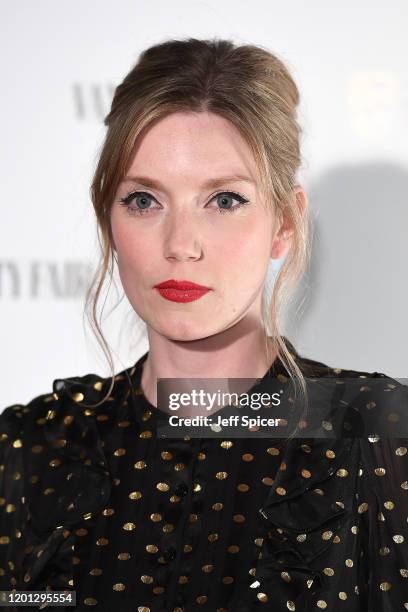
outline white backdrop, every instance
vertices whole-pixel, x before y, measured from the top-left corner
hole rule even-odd
[[[1,406],[27,401],[38,394],[49,392],[53,378],[94,373],[108,375],[108,364],[89,330],[85,334],[82,318],[84,291],[96,261],[97,245],[89,185],[105,129],[102,121],[109,108],[113,90],[146,47],[171,37],[228,37],[237,42],[262,44],[286,61],[301,90],[300,120],[304,130],[303,149],[304,163],[300,177],[309,194],[315,225],[314,250],[311,268],[299,289],[284,330],[300,353],[338,367],[382,371],[394,377],[408,377],[407,273],[408,247],[408,168],[407,121],[408,117],[407,30],[408,6],[404,0],[343,2],[260,0],[250,3],[229,0],[175,1],[89,0],[81,3],[65,0],[1,0],[1,70],[3,86],[0,100],[2,133],[0,254]],[[132,364],[148,347],[126,297],[103,325],[114,352],[116,371]],[[111,290],[112,306],[121,293]],[[296,306],[303,301],[303,317],[296,312]]]

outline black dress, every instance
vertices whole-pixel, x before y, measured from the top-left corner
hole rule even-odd
[[[112,379],[92,374],[53,381],[53,392],[38,396],[26,405],[8,406],[0,416],[0,590],[76,591],[76,607],[44,608],[136,612],[245,612],[254,610],[303,611],[332,610],[386,612],[408,609],[408,479],[406,438],[370,436],[330,437],[330,421],[323,420],[327,436],[303,438],[186,438],[162,439],[156,436],[159,411],[147,401],[140,388],[141,371],[147,352],[135,365],[117,374],[111,396],[96,408],[86,408],[106,394]],[[343,390],[351,380],[359,379],[357,411],[375,411],[399,427],[407,421],[406,387],[383,374],[334,369],[298,355],[291,344],[285,341],[306,376],[335,378]],[[271,375],[283,383],[290,378],[280,359],[275,361],[261,382]],[[336,410],[349,403],[341,399]]]

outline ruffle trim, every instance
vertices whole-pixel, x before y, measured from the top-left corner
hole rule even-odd
[[[348,458],[353,441],[349,439],[331,440],[306,440],[292,439],[288,443],[284,459],[287,469],[278,472],[265,503],[258,511],[266,522],[268,535],[264,540],[256,567],[256,580],[252,586],[260,591],[273,593],[274,599],[296,603],[308,589],[313,594],[328,584],[326,575],[313,567],[313,562],[331,546],[338,533],[350,516],[350,511],[337,502],[341,478],[338,478],[338,470],[345,470],[349,464]],[[303,469],[306,462],[310,467],[310,471]],[[324,486],[324,493],[319,486]]]
[[[29,412],[25,440],[30,441],[24,445],[25,497],[28,513],[27,523],[25,527],[28,542],[22,562],[22,583],[17,588],[32,590],[71,590],[75,589],[74,580],[75,530],[89,521],[106,506],[111,493],[111,479],[94,416],[94,411],[81,406],[81,401],[96,403],[101,396],[101,386],[95,387],[96,375],[87,375],[86,379],[53,380],[53,395],[46,397]],[[105,384],[105,379],[101,379],[99,385]]]

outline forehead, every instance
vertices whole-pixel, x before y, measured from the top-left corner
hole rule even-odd
[[[250,147],[236,127],[228,120],[214,113],[206,112],[177,112],[155,121],[140,134],[136,141],[128,169],[127,175],[138,174],[150,176],[155,172],[182,177],[192,176],[202,179],[204,172],[207,178],[213,176],[245,176],[256,182],[258,174],[256,163]]]

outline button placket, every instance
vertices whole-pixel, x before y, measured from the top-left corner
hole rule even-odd
[[[180,601],[175,602],[174,598],[180,587],[178,580],[181,571],[179,567],[185,541],[184,528],[190,512],[191,498],[192,462],[193,450],[191,442],[178,439],[169,439],[163,443],[163,453],[171,453],[171,459],[162,461],[160,469],[160,479],[170,484],[170,488],[161,501],[160,510],[165,520],[160,523],[161,530],[163,530],[163,523],[171,523],[175,528],[171,531],[165,533],[161,532],[159,538],[159,550],[156,558],[157,562],[157,574],[160,584],[166,583],[166,599],[165,603],[168,609],[172,609],[176,603],[180,606]],[[175,470],[174,466],[182,463],[186,466],[181,470]],[[171,498],[175,496],[181,499],[175,500]]]
[[[181,498],[178,504],[183,506],[182,513],[179,524],[178,535],[174,532],[170,535],[175,537],[171,540],[172,544],[169,548],[171,549],[178,545],[180,548],[178,560],[174,569],[174,574],[172,578],[172,584],[169,588],[169,598],[171,590],[174,598],[168,600],[169,607],[173,606],[182,607],[185,603],[185,599],[187,595],[186,589],[190,583],[190,576],[192,567],[193,559],[191,552],[187,552],[185,548],[190,545],[195,539],[193,530],[197,530],[198,524],[189,522],[189,517],[193,511],[194,501],[193,482],[196,469],[196,463],[201,441],[197,439],[193,439],[189,441],[188,455],[183,451],[174,454],[173,460],[175,465],[179,461],[183,461],[187,468],[178,474],[183,476],[183,480],[180,480],[176,483],[172,492]],[[186,576],[184,580],[180,581],[180,578]],[[175,546],[172,542],[176,542]]]
[[[183,534],[183,545],[186,543],[193,545],[193,552],[195,544],[199,541],[203,527],[201,517],[204,501],[204,495],[206,479],[208,476],[208,461],[205,466],[206,460],[202,461],[198,459],[199,455],[209,447],[214,444],[214,439],[199,438],[193,441],[195,451],[192,468],[192,473],[191,494],[189,498],[191,502],[188,516],[197,514],[200,520],[194,521],[187,520]],[[180,576],[185,576],[190,577],[198,556],[188,552],[182,554],[179,569]],[[176,603],[183,606],[185,594],[180,588],[176,592]],[[203,575],[204,581],[201,588],[207,591],[211,583],[211,574]],[[194,491],[194,483],[199,483],[201,486],[197,492]]]

